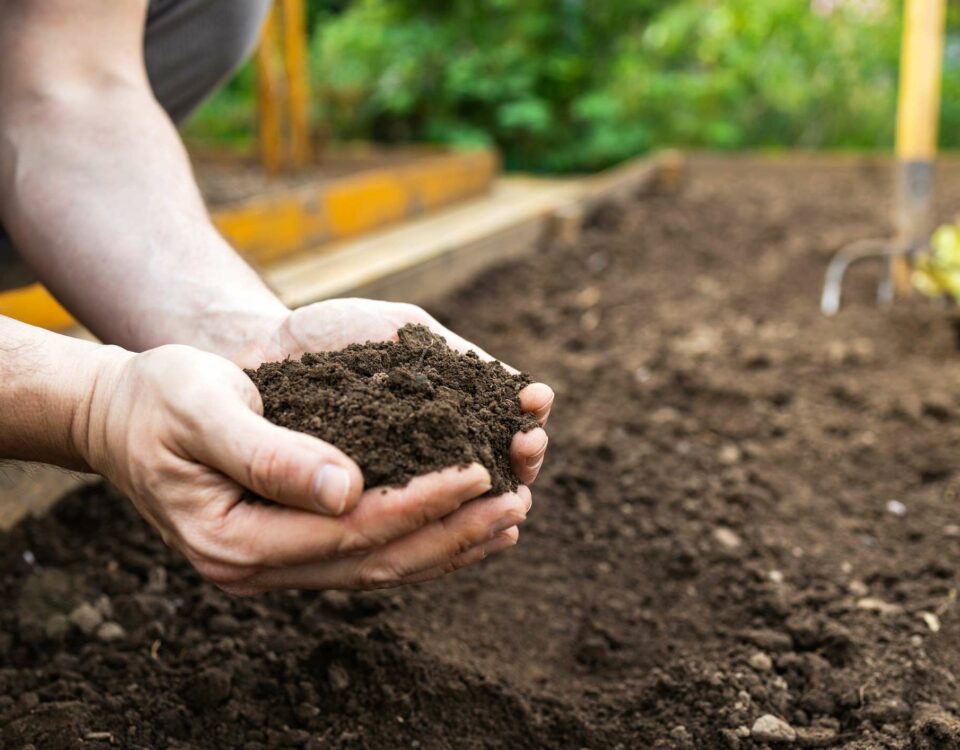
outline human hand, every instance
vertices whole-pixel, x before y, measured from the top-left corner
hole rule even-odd
[[[414,305],[355,298],[326,300],[297,309],[265,328],[266,334],[257,336],[252,344],[237,360],[243,366],[256,368],[263,361],[278,361],[288,357],[298,358],[304,353],[341,349],[350,344],[371,341],[397,340],[397,330],[408,323],[423,324],[445,339],[450,347],[461,352],[474,351],[484,360],[494,360],[492,356],[443,326],[425,311]],[[542,428],[547,422],[554,397],[553,391],[543,383],[532,383],[520,391],[519,396],[522,410],[535,414],[542,427],[515,436],[511,445],[511,468],[523,484],[530,484],[535,480],[543,463],[548,441],[547,434]],[[517,371],[504,364],[512,373]]]
[[[108,478],[130,497],[142,515],[204,576],[232,594],[249,595],[272,589],[378,588],[434,578],[513,545],[532,501],[528,488],[471,504],[491,487],[488,471],[480,466],[456,467],[413,479],[405,488],[377,488],[363,493],[360,468],[337,448],[310,436],[273,425],[263,418],[259,391],[237,366],[218,356],[183,346],[164,346],[136,355],[111,347],[100,347],[93,389],[77,411],[72,430],[74,447],[87,465]],[[244,501],[245,488],[275,502],[270,504]]]

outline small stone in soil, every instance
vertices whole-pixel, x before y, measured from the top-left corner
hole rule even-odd
[[[885,506],[888,513],[900,517],[906,516],[907,508],[905,504],[898,500],[889,500]]]
[[[692,740],[690,733],[684,725],[677,725],[670,730],[670,737],[684,745],[689,744]]]
[[[71,623],[77,627],[80,631],[86,635],[92,635],[103,622],[103,616],[94,606],[87,602],[84,602],[74,609],[68,616]]]
[[[105,622],[97,629],[97,636],[99,640],[106,642],[110,642],[119,640],[125,637],[126,633],[122,626],[115,622]]]
[[[770,714],[766,714],[757,719],[750,730],[752,738],[759,742],[787,744],[795,742],[796,738],[796,732],[791,725],[779,718]]]
[[[814,748],[829,747],[835,743],[837,736],[836,730],[827,727],[796,728],[796,744],[801,747],[806,748]]]
[[[748,662],[751,667],[756,670],[762,672],[770,671],[773,665],[772,660],[766,653],[761,652],[757,652],[750,657]]]
[[[741,545],[742,541],[740,537],[732,530],[727,527],[720,526],[714,529],[713,535],[716,541],[722,546],[727,549],[736,549]]]
[[[931,632],[938,633],[941,628],[941,623],[939,617],[934,613],[925,611],[920,613],[920,617]]]
[[[782,632],[768,629],[749,629],[741,632],[741,637],[756,646],[763,649],[768,652],[782,652],[791,650],[793,647],[793,641],[790,635]]]
[[[858,609],[877,612],[881,614],[890,615],[902,613],[903,608],[899,605],[885,601],[875,597],[864,597],[856,601],[856,605]]]

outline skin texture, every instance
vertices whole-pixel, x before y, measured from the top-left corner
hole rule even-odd
[[[406,322],[426,323],[461,350],[475,348],[414,306],[365,300],[330,300],[290,312],[213,229],[176,131],[152,96],[142,65],[142,37],[146,0],[10,0],[0,5],[0,217],[22,254],[70,311],[110,347],[75,341],[0,318],[0,457],[42,461],[102,473],[124,491],[168,543],[181,551],[202,574],[233,594],[251,594],[274,588],[375,588],[429,579],[457,569],[513,545],[532,501],[527,485],[508,495],[477,500],[490,486],[485,468],[451,469],[415,479],[407,488],[365,492],[359,468],[336,447],[278,427],[263,420],[259,395],[240,367],[358,342],[389,339]],[[536,479],[546,448],[547,434],[540,428],[513,439],[514,470],[526,485]],[[547,386],[535,383],[521,392],[521,405],[545,423],[554,396]],[[245,487],[277,502],[271,506],[240,502]]]

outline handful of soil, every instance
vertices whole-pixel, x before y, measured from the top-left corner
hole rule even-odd
[[[518,392],[532,380],[525,375],[512,375],[497,362],[485,362],[471,352],[463,355],[449,348],[444,339],[421,325],[406,325],[398,331],[399,341],[350,345],[341,351],[306,354],[299,360],[263,364],[256,370],[245,371],[260,390],[266,418],[276,424],[315,436],[340,448],[360,465],[366,486],[401,486],[415,476],[477,461],[490,471],[493,495],[516,489],[519,483],[511,468],[509,450],[513,434],[537,427],[535,416],[521,412]]]

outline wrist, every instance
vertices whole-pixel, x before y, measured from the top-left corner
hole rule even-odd
[[[107,417],[109,413],[111,396],[118,392],[124,366],[136,355],[118,346],[98,346],[91,350],[79,365],[77,380],[79,387],[71,403],[69,438],[69,450],[84,470],[105,473],[107,466]]]
[[[50,463],[77,470],[88,470],[90,466],[84,451],[84,440],[78,440],[79,432],[86,419],[85,409],[99,372],[107,360],[119,357],[122,350],[56,334],[0,316],[0,417],[0,458]]]

